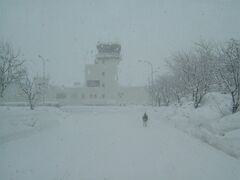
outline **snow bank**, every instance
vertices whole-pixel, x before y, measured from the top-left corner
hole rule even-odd
[[[169,122],[175,127],[189,134],[218,149],[236,158],[240,158],[240,112],[231,115],[231,98],[229,95],[217,93],[208,93],[204,98],[202,103],[200,107],[196,109],[193,106],[192,102],[187,101],[186,100],[182,106],[177,106],[161,107],[158,111],[158,115]],[[163,113],[165,117],[162,117]]]

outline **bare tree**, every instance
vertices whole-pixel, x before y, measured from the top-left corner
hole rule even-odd
[[[173,57],[172,62],[168,63],[175,77],[181,84],[178,88],[183,88],[184,86],[184,89],[178,89],[177,93],[180,95],[179,93],[184,91],[190,94],[192,94],[193,101],[194,103],[194,107],[197,108],[201,102],[203,97],[209,90],[211,83],[212,85],[213,69],[212,71],[213,65],[212,67],[214,57],[213,55],[213,51],[212,47],[208,44],[204,42],[198,42],[200,43],[196,43],[196,48],[189,52],[180,52]],[[176,92],[176,87],[174,87]]]
[[[33,110],[37,102],[42,94],[44,86],[39,80],[38,82],[38,78],[31,78],[27,72],[26,71],[24,77],[20,82],[20,86],[27,99],[31,110]]]
[[[172,75],[170,76],[169,77],[169,90],[172,95],[172,99],[175,101],[177,101],[177,103],[181,105],[181,98],[185,96],[186,94],[185,92],[183,83],[181,83],[181,81],[180,77]]]
[[[151,90],[149,90],[149,92],[151,96],[151,97],[153,100],[155,104],[155,105],[160,106],[161,104],[161,87],[158,80],[155,80],[151,86],[151,88],[150,86]]]
[[[218,50],[218,54],[217,61],[216,66],[217,64],[216,73],[216,77],[226,90],[226,91],[230,93],[232,98],[232,113],[236,113],[239,109],[240,101],[240,41],[238,40],[231,39],[227,44],[226,46],[219,49]]]
[[[170,80],[171,80],[169,75],[164,75],[157,77],[157,79],[155,80],[154,87],[155,96],[155,100],[158,104],[160,106],[161,104],[161,100],[163,104],[164,102],[164,105],[168,106],[172,98],[172,95],[170,90],[171,88],[171,84]]]
[[[10,45],[9,43],[4,42],[0,42],[0,97],[3,97],[3,94],[5,90],[8,86],[9,85],[20,78],[23,72],[22,67],[24,61],[19,59],[19,53],[15,53],[13,49]]]
[[[180,105],[181,103],[181,99],[184,95],[184,88],[182,85],[182,84],[176,76],[167,74],[165,75],[158,76],[154,82],[153,86],[154,98],[155,102],[159,107],[161,104],[168,105],[172,101],[177,101]]]

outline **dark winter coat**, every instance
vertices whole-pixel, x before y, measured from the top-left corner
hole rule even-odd
[[[144,113],[143,118],[142,116],[143,121],[147,121],[148,119],[148,117],[146,113]]]

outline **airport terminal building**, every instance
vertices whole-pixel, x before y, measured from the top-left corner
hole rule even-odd
[[[121,45],[117,43],[98,43],[96,47],[97,47],[97,53],[93,64],[87,64],[85,67],[85,83],[81,86],[77,84],[71,87],[57,86],[48,85],[46,93],[43,98],[45,102],[55,102],[59,103],[63,105],[151,105],[151,99],[146,87],[124,87],[119,85],[118,80],[118,64],[122,61],[121,50]],[[14,99],[20,101],[22,96],[21,93],[17,94],[9,91],[10,92],[5,99],[9,101],[14,101]],[[14,96],[10,94],[13,93]]]
[[[117,43],[100,43],[96,45],[97,49],[97,53],[93,64],[89,64],[85,66],[85,81],[84,86],[80,87],[76,86],[72,87],[67,87],[57,88],[52,91],[51,99],[53,98],[57,101],[64,104],[71,104],[94,105],[130,105],[128,104],[137,105],[147,105],[151,104],[151,99],[148,92],[146,87],[123,87],[119,85],[118,80],[118,64],[122,61],[121,52],[121,45]]]

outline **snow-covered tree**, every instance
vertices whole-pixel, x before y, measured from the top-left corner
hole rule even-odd
[[[201,102],[204,95],[208,92],[213,79],[213,59],[214,61],[213,49],[210,45],[204,42],[200,42],[196,44],[195,48],[188,52],[183,51],[175,54],[171,62],[168,63],[171,70],[177,80],[180,84],[179,88],[182,88],[177,90],[177,93],[180,94],[180,92],[184,94],[185,92],[192,95],[193,100],[195,109],[197,108]],[[176,87],[174,87],[176,92]]]
[[[45,85],[39,81],[38,82],[38,78],[31,78],[27,72],[25,72],[25,74],[21,81],[20,82],[20,86],[23,92],[27,99],[31,110],[33,110],[37,102],[41,96],[43,92],[44,87]]]
[[[9,85],[15,81],[18,81],[23,73],[22,64],[23,66],[24,61],[19,59],[19,53],[15,53],[15,52],[9,43],[5,42],[0,42],[0,97],[3,97],[3,94],[6,89],[8,86]]]
[[[169,90],[171,94],[173,101],[177,101],[177,103],[181,105],[181,98],[185,96],[186,95],[185,88],[181,82],[181,81],[180,77],[172,75],[170,75],[168,79],[169,79]]]
[[[239,109],[240,101],[240,41],[238,40],[231,39],[231,40],[227,42],[226,46],[222,47],[223,48],[218,49],[218,55],[216,59],[216,68],[215,73],[216,71],[216,77],[219,83],[224,87],[227,92],[231,94],[232,100],[232,113],[236,113]]]
[[[152,99],[153,103],[153,105],[160,106],[161,104],[161,88],[158,81],[156,79],[151,86],[150,85],[149,90],[150,88],[149,93]]]
[[[162,103],[163,104],[167,106],[168,106],[172,98],[172,95],[170,90],[171,88],[171,80],[169,75],[161,75],[163,76],[158,76],[154,83],[154,87],[152,88],[154,89],[155,101],[158,105],[159,107]]]

